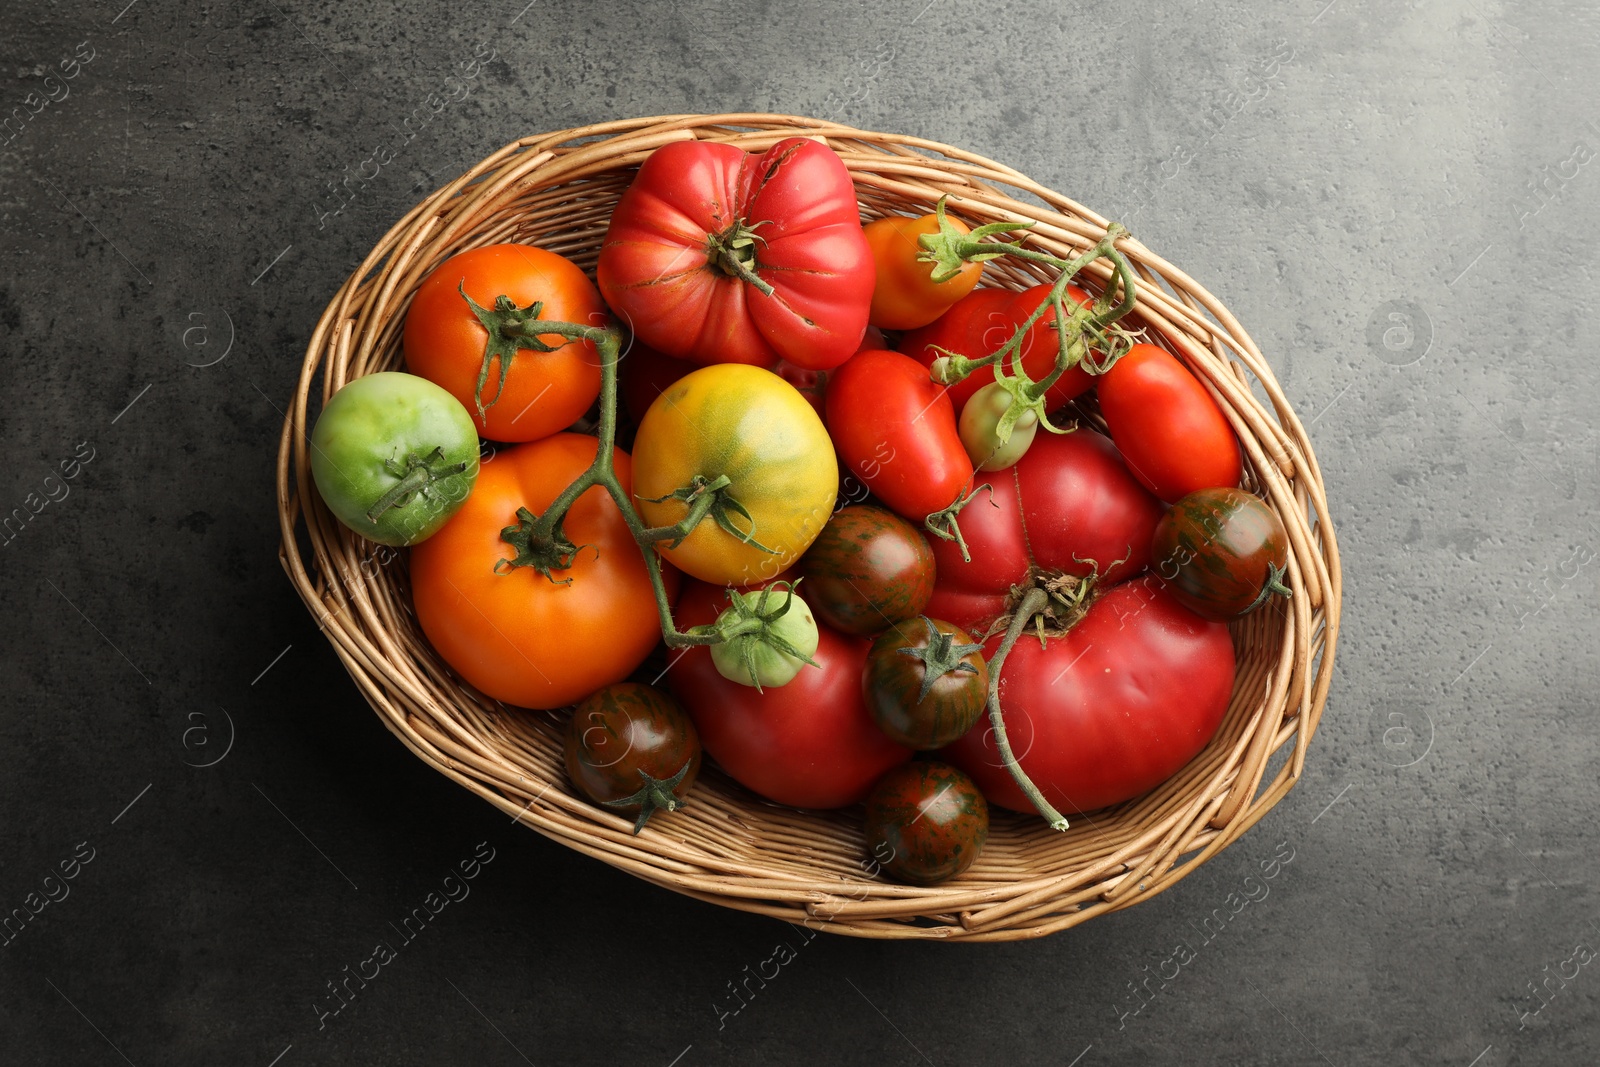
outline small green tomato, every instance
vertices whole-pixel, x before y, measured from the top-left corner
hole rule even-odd
[[[811,658],[818,648],[819,630],[811,610],[804,600],[794,594],[791,583],[779,582],[760,590],[748,592],[729,591],[730,605],[713,625],[724,639],[710,646],[711,657],[719,673],[726,679],[762,690],[765,686],[781,687],[794,679],[805,664],[816,665]]]
[[[314,481],[326,505],[343,524],[372,541],[391,546],[413,545],[430,537],[452,517],[469,495],[478,473],[479,438],[467,410],[448,392],[423,378],[401,372],[381,372],[349,381],[326,403],[311,434],[311,464]]]
[[[1002,442],[999,436],[999,423],[1011,405],[1013,395],[997,381],[981,388],[971,396],[963,407],[959,422],[959,434],[968,455],[977,471],[995,471],[1007,469],[1015,465],[1030,448],[1039,426],[1038,416],[1032,411],[1023,412],[1015,421],[1008,439]]]

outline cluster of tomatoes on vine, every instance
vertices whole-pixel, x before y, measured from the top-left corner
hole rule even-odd
[[[582,794],[645,825],[654,812],[681,807],[707,752],[728,775],[769,801],[808,810],[866,804],[865,844],[893,877],[926,885],[965,871],[987,840],[990,802],[1066,827],[1066,817],[1135,798],[1180,771],[1216,733],[1231,696],[1236,661],[1227,621],[1286,594],[1287,536],[1274,511],[1243,488],[1240,445],[1216,399],[1173,355],[1128,328],[1138,289],[1114,225],[1100,242],[1068,259],[1013,238],[1027,225],[1000,219],[969,226],[943,198],[928,215],[862,219],[856,188],[842,159],[822,141],[791,136],[758,153],[717,142],[674,142],[650,154],[614,209],[593,280],[552,250],[504,243],[464,250],[438,264],[413,294],[401,338],[407,370],[358,377],[330,397],[312,433],[312,475],[331,513],[364,538],[409,548],[414,614],[428,640],[459,677],[489,698],[526,709],[573,709],[566,732],[566,770]],[[1039,280],[1031,288],[979,287],[986,262],[1005,256]],[[1064,417],[1092,389],[1110,437]],[[839,501],[842,475],[871,491],[863,502]],[[511,444],[480,465],[480,438]]]

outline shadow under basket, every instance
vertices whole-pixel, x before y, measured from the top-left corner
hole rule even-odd
[[[1339,623],[1342,578],[1322,480],[1308,437],[1254,342],[1214,296],[1130,236],[1118,244],[1138,273],[1138,320],[1203,382],[1221,406],[1244,448],[1246,487],[1260,494],[1283,520],[1291,545],[1287,578],[1294,596],[1231,625],[1239,663],[1231,703],[1217,736],[1176,776],[1138,800],[1073,819],[1066,833],[1052,832],[1040,818],[996,810],[987,847],[970,871],[935,887],[911,887],[868,875],[859,807],[833,812],[797,811],[766,803],[708,764],[686,807],[631,834],[631,820],[596,807],[574,793],[563,770],[563,713],[528,712],[489,700],[459,680],[426,642],[411,612],[405,552],[378,547],[340,526],[313,489],[308,463],[308,431],[320,404],[352,378],[402,367],[401,328],[413,293],[427,274],[457,252],[499,242],[527,242],[567,256],[591,273],[614,205],[646,155],[670,141],[720,140],[757,151],[793,134],[819,138],[835,149],[853,177],[863,217],[925,214],[946,194],[951,213],[974,225],[1005,219],[1034,220],[1022,243],[1062,258],[1079,254],[1104,236],[1107,220],[1005,166],[947,145],[791,116],[731,113],[631,119],[527,137],[508,145],[419,203],[387,233],[336,294],[315,328],[281,438],[277,469],[282,565],[351,675],[387,727],[422,760],[533,830],[642,878],[698,899],[835,933],[874,938],[1013,940],[1041,936],[1137,903],[1170,887],[1261,819],[1298,780],[1327,696]],[[986,264],[983,285],[1019,289],[1049,278],[1034,266],[1003,259]],[[1089,286],[1105,285],[1110,266],[1102,257],[1083,276]]]

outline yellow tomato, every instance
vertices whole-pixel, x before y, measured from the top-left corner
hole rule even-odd
[[[680,569],[709,583],[745,586],[775,576],[799,558],[830,518],[837,491],[837,465],[833,445],[817,412],[797,390],[774,373],[749,365],[723,364],[702,368],[674,382],[653,402],[641,422],[633,448],[634,492],[641,517],[648,526],[665,528],[687,517],[694,499],[679,499],[695,488],[728,478],[717,506],[675,547],[659,541],[662,554]]]

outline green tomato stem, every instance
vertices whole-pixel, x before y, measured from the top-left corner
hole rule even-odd
[[[1006,659],[1030,621],[1048,603],[1048,595],[1042,588],[1031,588],[1016,608],[1003,639],[989,663],[989,681],[987,697],[987,708],[997,747],[1012,778],[1052,829],[1063,831],[1068,828],[1068,820],[1048,802],[1017,761],[1008,739],[998,693],[1002,671]]]
[[[528,540],[550,546],[566,540],[558,529],[570,508],[582,493],[597,485],[604,487],[617,507],[642,553],[655,598],[664,639],[670,649],[718,643],[722,637],[713,630],[698,628],[688,632],[679,631],[675,625],[654,541],[665,539],[645,527],[629,495],[624,490],[615,472],[614,457],[617,411],[618,371],[623,336],[614,325],[594,326],[540,320],[538,328],[542,335],[558,335],[569,342],[586,341],[594,344],[601,360],[602,375],[597,453],[590,467],[565,489],[537,519],[527,525]]]

